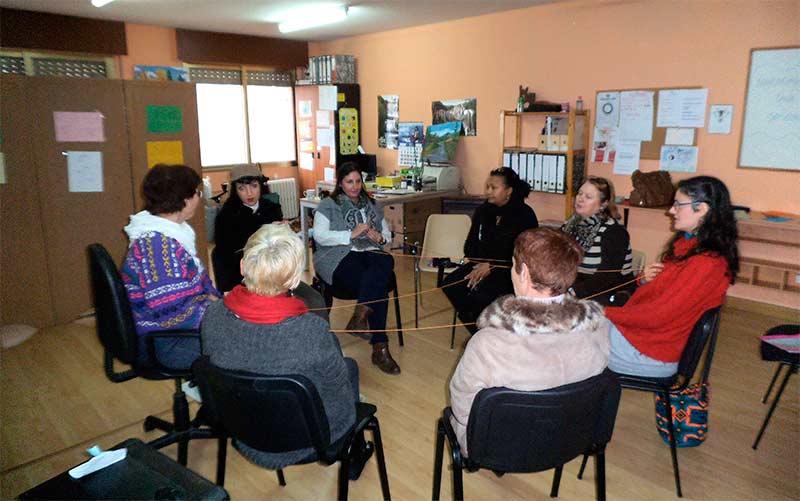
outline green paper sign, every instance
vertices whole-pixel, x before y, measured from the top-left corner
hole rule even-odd
[[[149,133],[174,133],[181,132],[183,128],[182,111],[180,107],[174,106],[163,106],[149,105],[147,108],[147,129]]]

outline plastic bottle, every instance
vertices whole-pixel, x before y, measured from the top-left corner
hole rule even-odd
[[[523,96],[520,95],[517,102],[517,107],[516,111],[519,112],[523,112],[524,110],[524,100]]]
[[[577,112],[583,110],[583,103],[582,96],[579,96],[576,102],[575,108]]]

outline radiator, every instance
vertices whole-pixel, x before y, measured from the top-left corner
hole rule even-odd
[[[298,191],[296,182],[294,178],[288,178],[284,179],[269,180],[268,184],[271,192],[279,195],[281,207],[284,218],[289,219],[297,218],[299,214],[299,210]]]

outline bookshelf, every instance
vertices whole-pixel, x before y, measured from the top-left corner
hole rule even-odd
[[[500,142],[499,165],[503,165],[503,153],[510,148],[524,148],[535,149],[535,153],[552,154],[557,154],[566,156],[565,186],[564,193],[551,193],[540,191],[532,191],[534,200],[547,200],[551,202],[563,199],[563,215],[565,219],[571,214],[575,192],[572,182],[580,180],[573,177],[576,163],[576,157],[582,157],[584,174],[588,164],[587,154],[589,145],[590,123],[590,110],[577,111],[573,109],[568,112],[520,112],[505,110],[500,111]],[[559,150],[547,150],[538,147],[539,133],[545,124],[547,117],[560,118],[566,118],[568,123],[567,148]]]

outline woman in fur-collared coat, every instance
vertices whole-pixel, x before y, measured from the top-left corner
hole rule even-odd
[[[501,297],[487,307],[478,318],[479,331],[469,342],[450,382],[451,405],[453,413],[452,423],[462,450],[466,456],[466,429],[473,400],[481,389],[494,387],[504,387],[524,391],[539,391],[581,381],[601,373],[607,367],[609,351],[608,323],[599,304],[569,296],[565,293],[575,279],[582,254],[580,246],[569,236],[548,227],[524,231],[516,240],[511,275],[515,294]]]

